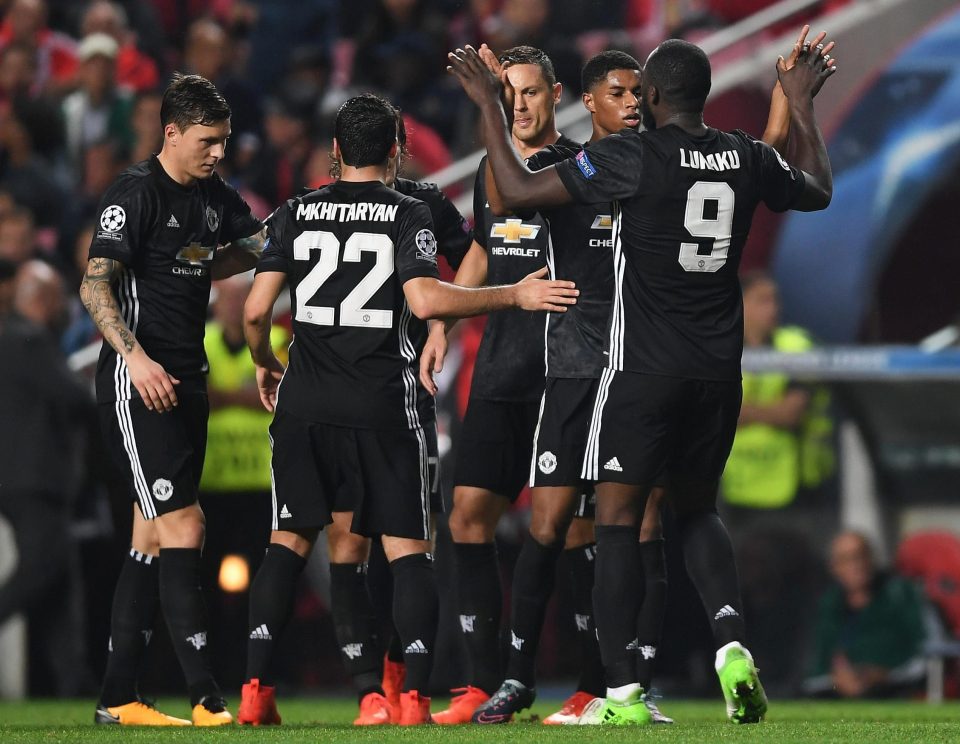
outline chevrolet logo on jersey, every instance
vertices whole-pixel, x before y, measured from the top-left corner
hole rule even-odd
[[[508,218],[504,223],[496,223],[491,227],[490,237],[502,237],[504,243],[520,244],[523,239],[535,239],[539,232],[541,226],[537,225],[524,224],[519,218]]]
[[[609,215],[597,215],[590,229],[612,229],[612,217]]]
[[[216,248],[203,246],[199,243],[194,241],[180,250],[175,258],[179,261],[185,262],[195,266],[202,266],[204,261],[212,261]]]

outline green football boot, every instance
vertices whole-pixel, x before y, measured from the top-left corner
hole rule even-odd
[[[630,725],[648,725],[653,723],[652,715],[645,702],[643,688],[639,689],[625,701],[614,701],[607,697],[599,711],[599,724],[604,725],[613,725],[617,726]]]
[[[724,660],[717,672],[726,702],[728,718],[735,723],[758,723],[763,719],[767,711],[768,703],[752,658],[746,650],[737,644],[726,649]]]

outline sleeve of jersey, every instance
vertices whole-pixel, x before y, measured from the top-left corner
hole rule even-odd
[[[284,204],[271,215],[266,221],[267,231],[267,237],[263,252],[256,267],[256,273],[267,272],[275,272],[288,273],[289,267],[289,258],[284,243],[285,229],[290,209],[288,204]]]
[[[248,237],[258,232],[264,224],[252,214],[250,207],[240,194],[230,184],[224,184],[225,198],[223,228],[221,232],[221,243],[225,245],[235,240]]]
[[[642,174],[642,159],[643,145],[639,134],[631,132],[610,135],[594,143],[587,149],[583,149],[574,157],[557,164],[557,172],[570,195],[577,202],[591,204],[613,201],[629,197],[636,193]]]
[[[440,252],[452,268],[456,271],[470,248],[473,240],[473,233],[467,221],[452,202],[439,189],[437,193],[434,224]]]
[[[486,156],[481,161],[475,178],[474,189],[474,222],[473,239],[486,250],[487,242],[488,227],[485,222],[485,211],[486,199],[485,180],[483,176],[486,164]]]
[[[433,230],[433,224],[429,209],[425,203],[417,201],[408,205],[404,205],[398,221],[395,249],[396,253],[395,269],[401,285],[412,278],[429,277],[439,278],[437,263],[437,243]]]
[[[761,168],[761,192],[760,197],[767,206],[774,212],[782,212],[792,207],[804,191],[805,185],[805,177],[803,172],[787,163],[774,148],[757,140],[753,145],[758,149]]]
[[[126,265],[131,263],[145,238],[144,234],[150,223],[150,205],[142,182],[121,177],[104,194],[99,207],[99,218],[89,252],[89,258],[103,257],[116,260]]]

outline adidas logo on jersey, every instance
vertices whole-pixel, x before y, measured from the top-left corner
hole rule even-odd
[[[512,630],[511,632],[511,646],[518,651],[522,651],[522,646],[526,639],[519,638]]]
[[[251,631],[249,635],[249,640],[272,640],[272,636],[269,631],[267,625],[262,624]]]
[[[207,633],[203,631],[187,637],[185,640],[193,646],[198,651],[205,647],[207,644]]]
[[[617,457],[613,457],[604,465],[604,469],[616,472],[622,472],[623,469],[619,462]]]
[[[412,643],[407,646],[404,653],[411,654],[426,654],[430,652],[428,650],[422,641],[423,640],[418,639]]]
[[[629,651],[635,651],[640,648],[639,641],[636,637],[626,645],[625,649]]]
[[[166,226],[172,228],[179,228],[180,224],[176,218],[172,213],[166,225]]]
[[[362,643],[349,643],[342,647],[342,651],[347,658],[352,660],[362,657]]]
[[[286,503],[282,507],[279,515],[281,519],[285,519],[292,518],[292,513],[288,509]]]
[[[723,617],[732,617],[739,616],[739,613],[735,610],[729,605],[725,605],[715,614],[714,619],[718,620]]]

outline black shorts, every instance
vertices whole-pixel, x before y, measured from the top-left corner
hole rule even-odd
[[[351,531],[369,537],[384,535],[416,539],[430,539],[430,493],[439,483],[438,468],[431,467],[427,433],[424,429],[398,430],[358,429],[306,421],[278,410],[271,425],[273,500],[273,529],[294,530],[322,527],[332,522],[332,512],[353,512]]]
[[[189,506],[197,501],[199,483],[204,463],[209,406],[206,394],[178,395],[178,405],[171,411],[160,413],[148,410],[140,398],[100,404],[98,408],[102,433],[114,463],[146,520]]]
[[[581,476],[584,456],[599,379],[577,379],[547,378],[537,426],[534,437],[534,447],[530,467],[530,487],[547,486],[578,486],[583,480]]]
[[[667,377],[605,369],[598,386],[582,473],[584,479],[649,486],[664,485],[668,487],[682,483],[713,484],[718,482],[731,449],[740,411],[742,388],[740,381],[714,381]]]
[[[487,489],[506,498],[511,502],[516,500],[528,480],[533,438],[539,412],[539,403],[493,401],[470,398],[460,433],[454,470],[454,485]]]

